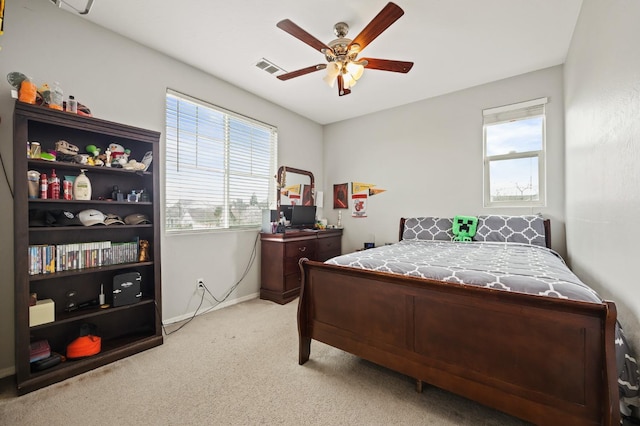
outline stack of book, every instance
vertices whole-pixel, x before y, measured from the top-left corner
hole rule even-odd
[[[129,242],[116,242],[106,241],[52,245],[29,245],[29,275],[45,274],[125,263],[137,262],[139,257],[139,240]]]

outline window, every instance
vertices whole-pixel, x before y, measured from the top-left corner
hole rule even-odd
[[[542,206],[546,204],[545,191],[545,107],[547,97],[526,102],[483,110],[484,122],[483,130],[484,148],[484,207],[509,206]]]
[[[274,203],[274,177],[276,173],[277,131],[275,127],[257,121],[222,109],[199,100],[168,90],[166,96],[165,226],[167,232],[236,229],[261,226],[262,211]]]

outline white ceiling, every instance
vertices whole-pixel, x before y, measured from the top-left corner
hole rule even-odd
[[[334,39],[333,25],[342,20],[350,26],[349,38],[354,38],[386,4],[387,0],[210,0],[135,0],[95,0],[86,19],[204,71],[322,124],[327,124],[563,63],[583,0],[396,0],[405,14],[369,45],[360,56],[410,61],[416,64],[408,74],[367,70],[348,96],[338,97],[337,87],[331,88],[322,81],[323,70],[283,82],[254,66],[263,57],[288,71],[326,62],[322,54],[275,26],[278,21],[288,18],[325,44]],[[65,0],[81,11],[88,0]]]

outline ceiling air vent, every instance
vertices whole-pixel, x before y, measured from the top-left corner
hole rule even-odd
[[[256,67],[257,67],[272,75],[281,72],[286,72],[285,70],[269,61],[264,58],[262,58],[256,63]]]
[[[49,0],[54,4],[61,9],[63,5],[67,8],[71,9],[81,15],[87,15],[90,11],[92,7],[94,0]],[[78,7],[83,5],[84,8]]]

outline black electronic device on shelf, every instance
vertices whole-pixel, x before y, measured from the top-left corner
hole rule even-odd
[[[294,228],[314,228],[316,221],[316,206],[293,205],[291,211],[290,226]]]

